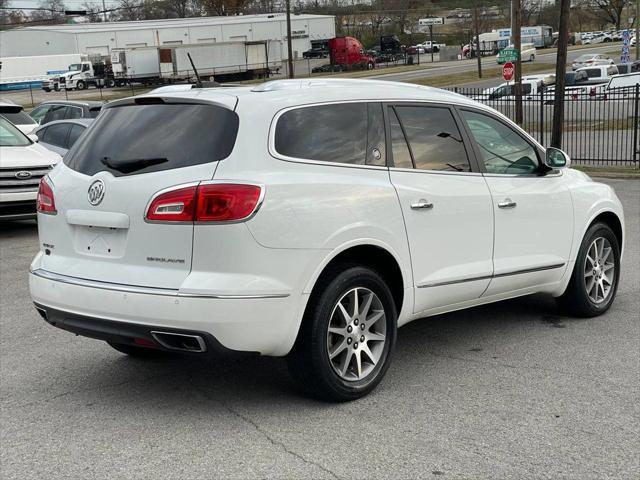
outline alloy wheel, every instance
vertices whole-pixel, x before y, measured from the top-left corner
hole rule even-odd
[[[591,244],[586,255],[584,267],[584,279],[586,291],[589,298],[594,304],[600,304],[607,300],[611,293],[615,281],[616,269],[611,244],[605,237],[597,237]]]
[[[339,299],[332,312],[327,333],[327,351],[330,362],[336,374],[343,380],[352,381],[362,380],[370,374],[381,360],[384,351],[386,340],[386,315],[381,300],[374,292],[366,288],[357,287],[348,291]]]

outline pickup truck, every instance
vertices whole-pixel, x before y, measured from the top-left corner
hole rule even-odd
[[[445,46],[445,44],[441,44],[434,42],[429,41],[425,41],[414,46],[413,48],[415,48],[417,53],[421,54],[430,53],[433,51],[433,53],[438,53],[441,47]]]

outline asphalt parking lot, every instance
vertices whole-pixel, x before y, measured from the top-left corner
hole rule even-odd
[[[549,297],[533,296],[414,322],[400,330],[394,361],[379,389],[367,398],[348,404],[323,404],[297,395],[281,359],[252,358],[218,361],[178,357],[151,361],[131,360],[102,343],[56,330],[40,319],[29,300],[27,277],[28,264],[38,248],[35,222],[0,223],[0,441],[0,466],[3,479],[50,478],[287,478],[513,478],[638,479],[640,471],[640,180],[605,180],[615,187],[625,207],[627,240],[621,282],[616,302],[605,316],[588,320],[563,317]]]

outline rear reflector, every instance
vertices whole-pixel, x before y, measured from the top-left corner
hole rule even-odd
[[[57,213],[53,191],[46,179],[48,177],[44,177],[40,180],[36,203],[37,212],[45,214],[55,215]]]
[[[228,222],[244,220],[253,214],[258,207],[262,191],[260,186],[248,184],[222,184],[215,183],[186,187],[178,187],[160,194],[153,198],[146,214],[146,220],[151,221],[174,222]]]

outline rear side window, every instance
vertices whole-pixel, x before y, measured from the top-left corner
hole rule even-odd
[[[351,164],[365,164],[367,141],[367,103],[346,103],[298,108],[286,112],[279,118],[275,132],[275,149],[279,154],[299,159]]]
[[[67,146],[67,140],[69,132],[71,128],[71,124],[67,123],[62,123],[49,126],[42,137],[41,141],[48,144],[64,148],[68,147]]]
[[[69,147],[73,146],[85,129],[86,128],[80,125],[72,125],[69,136],[68,143]]]
[[[92,175],[100,171],[109,171],[115,176],[145,173],[180,168],[222,160],[230,155],[235,143],[239,122],[237,113],[219,106],[200,104],[155,104],[141,105],[137,104],[112,107],[104,109],[92,128],[78,140],[63,160],[69,167],[83,174]]]
[[[67,107],[63,105],[52,105],[47,112],[44,119],[41,123],[48,123],[53,121],[66,119],[64,118],[67,113]]]
[[[67,110],[65,118],[67,119],[71,119],[82,118],[83,114],[82,108],[78,107],[73,107],[69,106],[71,107],[67,107]]]

